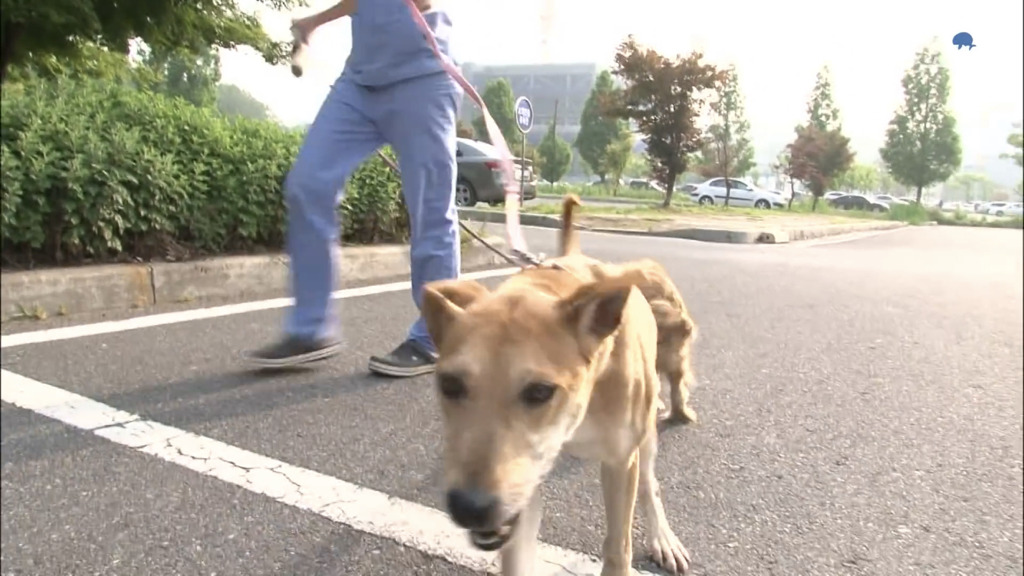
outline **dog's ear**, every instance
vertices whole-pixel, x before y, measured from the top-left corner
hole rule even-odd
[[[421,311],[431,337],[436,347],[440,347],[447,329],[454,320],[458,318],[471,303],[480,297],[489,293],[488,288],[478,282],[470,280],[444,280],[429,283],[423,287],[423,291]]]
[[[564,317],[572,328],[599,341],[604,340],[618,329],[631,291],[635,285],[646,281],[646,276],[640,271],[631,271],[619,276],[583,285],[562,302]]]

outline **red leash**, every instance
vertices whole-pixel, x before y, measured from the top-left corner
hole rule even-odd
[[[465,78],[454,64],[441,52],[434,35],[428,24],[413,0],[404,0],[417,24],[445,71],[463,88],[466,93],[481,108],[488,137],[493,145],[498,149],[500,156],[500,164],[504,178],[506,229],[510,250],[515,256],[531,265],[539,264],[538,259],[528,253],[526,243],[521,230],[519,216],[519,204],[520,192],[518,182],[515,177],[511,153],[501,132],[482,99],[475,89]]]

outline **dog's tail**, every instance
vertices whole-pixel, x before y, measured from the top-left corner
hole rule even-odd
[[[578,196],[574,194],[569,194],[564,197],[562,208],[562,228],[560,240],[561,256],[580,253],[580,249],[578,235],[573,222],[575,207],[582,204]]]

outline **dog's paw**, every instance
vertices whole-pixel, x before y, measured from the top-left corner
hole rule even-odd
[[[673,410],[672,417],[681,423],[685,424],[696,423],[698,422],[698,418],[697,414],[693,408],[687,404],[679,408]]]
[[[661,568],[670,574],[677,575],[683,575],[689,570],[690,560],[690,554],[671,530],[665,530],[650,539],[648,546],[650,555],[655,563]]]
[[[663,420],[668,419],[671,415],[669,410],[667,406],[663,400],[660,396],[656,396],[656,401],[655,401],[657,416],[658,420]]]

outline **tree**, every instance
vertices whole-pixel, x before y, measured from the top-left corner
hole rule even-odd
[[[511,149],[515,149],[515,143],[521,142],[522,136],[517,127],[514,110],[515,100],[511,86],[506,78],[497,78],[487,83],[481,96],[500,131]],[[472,123],[476,134],[483,138],[487,136],[487,132],[483,117],[479,115]]]
[[[607,159],[606,152],[611,144],[629,137],[628,125],[622,119],[606,114],[604,104],[612,100],[619,89],[615,87],[611,74],[605,70],[599,74],[590,94],[585,102],[580,118],[580,130],[575,140],[574,145],[583,161],[602,182],[611,171],[603,162]]]
[[[645,153],[633,153],[632,148],[623,173],[628,178],[649,178],[651,173],[651,162]]]
[[[561,180],[568,171],[571,165],[573,156],[572,149],[568,142],[558,136],[556,132],[557,112],[557,103],[555,113],[547,132],[537,148],[537,153],[540,160],[540,177],[552,184]]]
[[[778,154],[775,160],[771,165],[771,169],[775,175],[777,182],[780,187],[784,187],[785,183],[784,180],[788,180],[790,188],[790,194],[786,209],[791,210],[791,208],[796,196],[795,186],[796,180],[793,176],[793,165],[790,153],[790,146],[788,146]]]
[[[883,161],[879,160],[874,163],[878,176],[877,189],[883,193],[888,194],[905,194],[906,190],[904,186],[900,184],[895,180]]]
[[[272,41],[251,6],[244,8],[234,0],[194,0],[189,2],[93,0],[0,0],[0,84],[6,79],[9,67],[53,57],[69,60],[81,57],[84,48],[92,42],[113,52],[128,55],[131,40],[141,39],[149,48],[169,52],[179,49],[197,50],[209,46],[228,48],[249,46],[259,51],[268,62],[279,63],[289,55],[290,43]],[[284,11],[303,4],[302,0],[256,0],[260,5],[273,10]]]
[[[241,117],[253,119],[264,120],[271,118],[268,106],[235,84],[219,84],[217,88],[216,107],[223,114],[228,116]]]
[[[809,124],[823,131],[836,130],[841,132],[841,124],[839,111],[833,99],[831,75],[829,68],[825,66],[817,73],[815,84],[807,108]]]
[[[457,137],[471,139],[475,139],[475,131],[472,125],[466,122],[462,119],[458,117],[456,124],[456,129]]]
[[[847,192],[858,191],[863,192],[876,191],[879,181],[878,169],[870,165],[857,163],[837,176],[833,185],[837,188]]]
[[[604,157],[602,163],[608,171],[606,175],[611,177],[613,182],[613,191],[619,188],[622,177],[631,159],[635,157],[632,151],[633,144],[632,137],[627,135],[627,137],[609,142],[603,153]]]
[[[887,129],[885,143],[879,153],[895,180],[916,190],[916,199],[919,204],[924,188],[946,180],[958,170],[963,159],[960,138],[956,128],[956,120],[948,108],[950,89],[950,76],[948,68],[943,65],[941,53],[936,49],[926,47],[917,53],[914,63],[902,80],[905,101],[896,112]]]
[[[703,143],[703,133],[698,124],[714,89],[724,78],[721,72],[711,65],[704,62],[702,53],[694,51],[688,57],[677,56],[669,59],[653,50],[639,46],[633,37],[629,36],[617,49],[614,74],[626,82],[626,87],[611,106],[612,113],[621,118],[634,121],[643,135],[650,166],[654,177],[666,190],[663,206],[670,207],[677,176],[687,170],[690,156],[698,151]]]
[[[1005,153],[1000,155],[1001,158],[1013,160],[1019,167],[1024,167],[1024,133],[1022,133],[1022,123],[1017,123],[1013,125],[1015,131],[1008,135],[1006,143],[1015,150],[1011,153],[1007,154]]]
[[[943,198],[949,200],[958,200],[971,201],[975,200],[990,201],[995,199],[999,186],[985,175],[976,173],[959,173],[954,175],[947,181],[943,191]]]
[[[64,58],[53,55],[45,55],[8,70],[6,78],[7,82],[20,82],[35,78],[44,78],[51,79],[60,77],[93,78],[112,82],[135,83],[137,79],[137,71],[131,64],[126,54],[114,52],[92,42],[86,42],[81,45],[77,58]]]
[[[211,47],[205,47],[192,51],[181,49],[174,50],[150,49],[143,52],[140,65],[152,72],[149,88],[153,91],[184,99],[199,107],[214,106],[217,101],[217,86],[221,78],[219,53]]]
[[[848,169],[853,162],[854,156],[849,147],[849,139],[838,130],[823,131],[813,125],[797,127],[796,138],[788,147],[790,162],[789,170],[791,177],[802,181],[814,196],[812,211],[816,208],[819,199],[831,185],[835,177]]]
[[[705,141],[702,147],[698,171],[706,178],[722,177],[726,179],[726,189],[725,206],[729,205],[731,194],[730,177],[747,174],[755,165],[753,147],[749,138],[749,123],[745,116],[743,97],[739,88],[738,77],[733,66],[723,72],[723,79],[716,88],[717,99],[710,105],[714,120],[707,130]]]
[[[1007,138],[1007,142],[1015,151],[1008,154],[1001,154],[1001,158],[1011,159],[1020,167],[1024,167],[1024,133],[1022,133],[1022,123],[1017,123],[1013,125],[1015,130]],[[1024,181],[1020,181],[1015,188],[1015,192],[1020,196],[1024,188]]]

